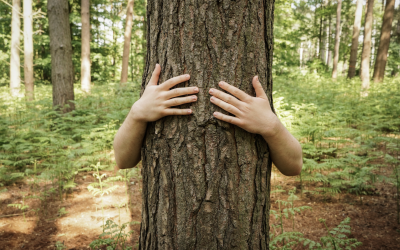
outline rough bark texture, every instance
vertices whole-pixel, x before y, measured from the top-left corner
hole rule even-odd
[[[382,26],[380,39],[377,56],[375,64],[374,73],[373,77],[375,82],[380,82],[383,80],[384,76],[387,59],[388,50],[389,50],[391,32],[394,13],[395,0],[386,0],[386,6],[384,14]]]
[[[71,38],[69,22],[68,0],[48,0],[47,6],[48,11],[50,38],[50,45],[52,72],[51,76],[53,89],[53,106],[59,108],[64,112],[68,112],[74,110],[75,106],[73,102],[69,102],[74,100],[73,73],[72,53]]]
[[[32,28],[33,24],[32,9],[32,0],[24,0],[23,3],[24,30],[24,71],[25,93],[26,97],[28,101],[34,100],[34,86],[33,63],[33,32]]]
[[[211,116],[218,108],[210,103],[208,91],[211,87],[218,88],[218,82],[224,80],[255,96],[251,81],[253,75],[258,75],[272,103],[273,13],[274,1],[258,0],[220,1],[202,0],[194,1],[156,0],[148,2],[147,12],[148,28],[147,62],[143,77],[142,92],[149,80],[156,63],[160,63],[162,70],[160,82],[181,74],[187,73],[191,75],[190,81],[179,86],[198,86],[200,90],[197,103],[184,105],[193,109],[193,116],[174,116],[165,118],[148,125],[142,151],[143,199],[142,208],[142,220],[139,244],[139,249],[268,249],[269,235],[270,181],[271,161],[267,144],[261,136],[251,134],[237,127],[218,121]]]
[[[335,79],[337,78],[337,68],[339,56],[340,34],[341,35],[340,27],[341,13],[341,4],[342,4],[341,0],[338,0],[337,5],[336,25],[336,27],[334,53],[333,65],[332,78]]]
[[[359,42],[358,42],[360,31],[361,26],[362,10],[362,0],[357,0],[355,15],[355,19],[353,28],[353,32],[351,49],[349,65],[348,76],[350,79],[354,77],[356,72],[355,68],[356,66],[357,60],[358,46]]]
[[[362,84],[361,88],[364,90],[369,88],[370,82],[369,71],[369,67],[371,48],[371,38],[372,30],[373,12],[374,0],[368,0],[367,11],[365,20],[364,33],[363,50],[361,60],[361,75]]]
[[[10,70],[10,91],[12,96],[19,96],[20,90],[20,62],[20,24],[21,26],[19,13],[20,11],[20,4],[21,6],[20,0],[13,0],[12,20],[12,24],[11,26],[12,30],[11,35],[11,47]]]
[[[88,93],[91,91],[91,73],[90,50],[90,0],[81,0],[81,20],[82,24],[81,45],[81,89]]]
[[[133,23],[133,14],[134,0],[129,0],[128,2],[126,14],[126,23],[124,37],[124,46],[123,51],[122,66],[121,79],[121,83],[123,83],[127,82],[128,76],[129,55],[130,53],[131,35]]]

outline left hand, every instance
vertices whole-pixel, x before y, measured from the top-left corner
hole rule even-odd
[[[220,82],[219,86],[228,92],[232,95],[223,92],[213,88],[208,91],[212,95],[211,102],[232,114],[236,116],[235,117],[223,114],[219,112],[214,112],[213,116],[218,119],[238,126],[251,133],[262,135],[265,138],[273,137],[280,132],[280,122],[277,116],[272,112],[268,98],[264,91],[260,82],[256,75],[253,79],[252,83],[256,93],[256,97],[252,97],[239,89],[225,82]]]

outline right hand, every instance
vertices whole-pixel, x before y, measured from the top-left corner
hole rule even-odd
[[[183,75],[172,78],[163,83],[158,85],[159,76],[161,72],[161,68],[159,64],[157,64],[150,80],[141,98],[135,102],[131,109],[130,114],[135,120],[143,122],[153,122],[165,116],[174,115],[188,115],[192,114],[192,109],[186,109],[170,108],[172,107],[197,101],[197,96],[189,94],[195,94],[199,92],[198,87],[193,87],[177,88],[170,90],[173,87],[178,84],[189,80],[191,75]],[[175,98],[183,95],[190,95],[190,96]]]

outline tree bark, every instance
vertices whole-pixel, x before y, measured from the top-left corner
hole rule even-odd
[[[20,84],[21,80],[20,69],[20,24],[21,26],[20,17],[20,4],[21,6],[20,0],[13,0],[12,18],[11,33],[11,47],[10,70],[10,91],[12,96],[17,97],[20,95]]]
[[[67,0],[48,0],[47,6],[48,11],[50,38],[50,45],[52,73],[53,99],[53,106],[58,109],[62,110],[64,113],[69,112],[75,109],[75,106],[73,102],[74,98],[73,74],[72,51],[69,19],[68,2]]]
[[[124,37],[124,46],[123,51],[122,66],[121,79],[121,83],[126,83],[128,79],[128,73],[130,44],[131,42],[131,35],[133,23],[133,14],[134,0],[129,0],[128,3],[126,13],[126,23]]]
[[[85,92],[90,93],[91,89],[91,73],[90,50],[90,0],[81,0],[81,12],[82,32],[81,37],[82,35],[81,42],[81,89]]]
[[[383,80],[384,76],[387,59],[388,50],[389,50],[391,32],[394,13],[395,0],[386,0],[386,6],[384,14],[382,26],[380,39],[377,56],[374,69],[374,73],[373,77],[375,82],[380,82]]]
[[[338,0],[337,5],[336,25],[335,38],[334,56],[333,65],[332,78],[335,79],[337,78],[337,68],[339,56],[340,35],[341,33],[340,29],[341,11],[341,0]]]
[[[253,75],[258,75],[272,103],[273,16],[274,0],[260,0],[218,1],[200,0],[195,2],[187,0],[157,0],[148,2],[147,11],[148,28],[147,37],[147,61],[142,83],[142,94],[156,63],[160,63],[162,70],[160,83],[172,77],[186,73],[191,74],[191,80],[179,86],[199,86],[198,102],[182,106],[192,108],[194,115],[167,117],[148,125],[142,151],[143,198],[141,227],[139,249],[268,249],[269,238],[270,180],[271,162],[267,144],[261,136],[249,133],[239,128],[217,120],[212,117],[212,112],[220,109],[210,103],[208,91],[211,87],[218,88],[218,82],[223,80],[254,96],[255,93],[251,83]]]
[[[33,27],[32,6],[32,0],[24,0],[23,3],[24,30],[24,73],[25,91],[25,95],[28,101],[34,100],[34,86],[33,63],[33,30],[32,25]]]
[[[355,69],[357,61],[358,45],[358,41],[360,32],[362,15],[362,0],[357,0],[355,15],[355,19],[353,28],[353,32],[351,50],[350,57],[348,74],[348,78],[352,79],[355,75],[356,70]]]
[[[370,56],[371,48],[371,36],[372,30],[373,12],[374,0],[368,0],[367,12],[366,15],[364,29],[364,33],[363,50],[361,60],[361,73],[362,87],[361,85],[362,90],[366,90],[368,89],[370,84],[369,69]]]

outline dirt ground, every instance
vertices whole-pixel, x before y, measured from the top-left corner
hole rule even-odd
[[[0,249],[8,250],[13,249],[56,249],[56,242],[61,242],[69,249],[89,249],[89,244],[101,234],[103,220],[101,208],[101,199],[90,194],[87,189],[87,185],[95,180],[90,173],[80,173],[75,181],[78,185],[66,199],[64,194],[62,203],[57,193],[52,194],[42,201],[38,199],[28,199],[24,202],[29,206],[25,221],[19,209],[6,206],[10,204],[21,203],[23,194],[27,196],[42,194],[51,187],[52,183],[41,183],[32,190],[32,185],[27,185],[29,180],[7,187],[8,191],[0,195]],[[301,198],[299,193],[295,194],[301,199],[294,202],[295,207],[302,206],[310,206],[313,210],[307,210],[295,216],[295,230],[303,233],[305,237],[316,241],[322,236],[326,235],[326,229],[319,219],[326,219],[327,227],[332,228],[336,226],[347,217],[351,218],[351,237],[356,238],[364,244],[356,249],[400,249],[400,226],[397,222],[396,205],[394,195],[395,188],[388,184],[380,184],[376,193],[370,196],[363,196],[361,205],[359,197],[351,195],[342,195],[342,197],[326,197],[306,194]],[[141,211],[141,184],[140,179],[131,179],[128,190],[132,193],[130,202],[126,194],[126,186],[124,182],[118,182],[114,184],[119,186],[112,194],[104,196],[104,219],[110,218],[116,222],[140,221]],[[274,171],[272,177],[272,187],[280,186],[287,191],[299,184],[294,177],[284,177]],[[287,192],[271,194],[271,209],[278,211],[277,200],[287,200]],[[136,249],[139,235],[140,225],[136,224],[131,226],[133,233],[130,243]],[[284,220],[284,231],[292,231],[292,220]],[[115,204],[129,203],[129,210],[126,206],[119,209]],[[277,224],[276,220],[271,216],[270,224]],[[66,214],[60,214],[60,208],[65,208]]]

